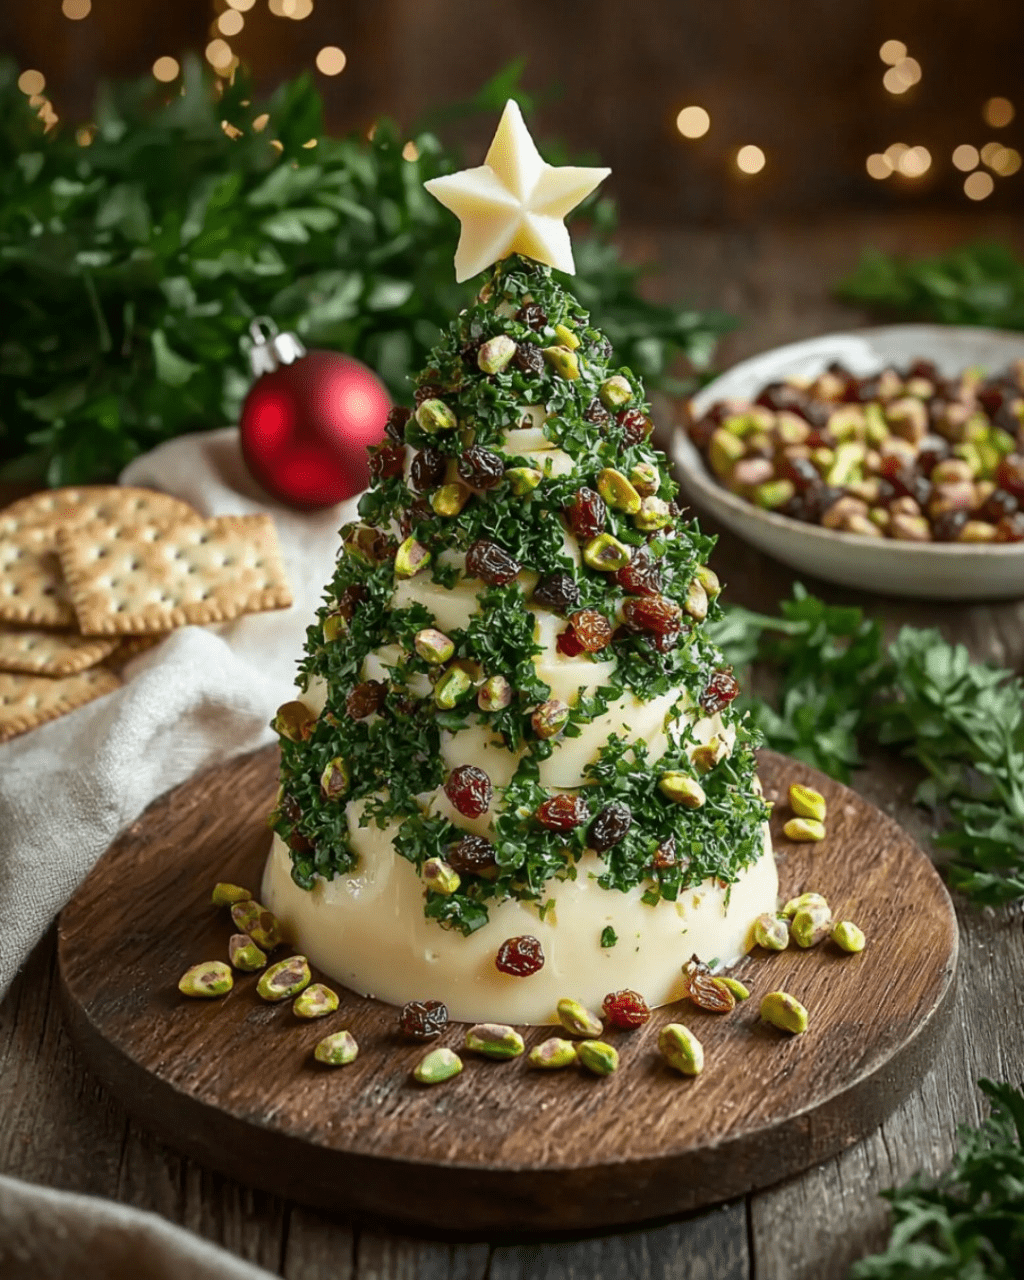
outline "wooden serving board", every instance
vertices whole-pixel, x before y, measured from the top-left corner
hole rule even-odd
[[[225,957],[231,921],[208,905],[212,884],[222,879],[258,888],[270,838],[265,821],[277,785],[276,747],[213,768],[158,800],[106,853],[60,918],[59,959],[66,1011],[77,1046],[101,1081],[141,1122],[174,1147],[243,1182],[314,1205],[469,1232],[573,1230],[667,1217],[768,1185],[833,1155],[871,1131],[922,1080],[950,1018],[957,952],[957,924],[947,892],[926,856],[893,822],[849,790],[807,767],[767,751],[759,763],[767,797],[779,800],[772,824],[783,896],[814,889],[867,932],[868,946],[860,956],[843,955],[830,944],[771,956],[757,950],[734,971],[754,994],[727,1017],[701,1012],[688,1001],[656,1012],[645,1028],[607,1034],[621,1051],[620,1071],[602,1080],[573,1069],[548,1074],[466,1055],[463,1075],[437,1088],[418,1087],[409,1074],[425,1050],[398,1038],[394,1008],[344,992],[338,1013],[313,1023],[299,1022],[288,1005],[267,1005],[255,995],[255,975],[238,975],[234,990],[223,1000],[191,1001],[177,993],[177,979],[193,962]],[[821,844],[795,845],[782,836],[787,785],[794,779],[816,787],[829,800],[828,838]],[[693,1080],[671,1072],[656,1053],[658,1029],[672,1019],[689,1025],[705,1045],[706,1071]],[[779,988],[796,995],[810,1011],[810,1031],[793,1039],[758,1021],[759,996]],[[311,1050],[322,1035],[350,1026],[362,1050],[353,1066],[331,1070],[314,1063]],[[453,1025],[440,1042],[459,1049],[464,1028]],[[528,1048],[553,1032],[533,1027],[526,1034]]]

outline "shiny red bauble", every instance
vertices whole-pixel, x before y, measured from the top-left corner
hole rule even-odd
[[[369,368],[347,355],[321,350],[313,350],[258,376],[244,403],[239,422],[241,450],[253,477],[271,494],[292,507],[307,509],[325,508],[361,492],[369,483],[367,448],[381,443],[391,400],[384,386]]]

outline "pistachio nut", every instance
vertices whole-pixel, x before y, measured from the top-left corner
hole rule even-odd
[[[657,467],[650,463],[642,462],[635,465],[631,470],[629,478],[633,487],[642,498],[655,495],[660,487],[660,475]]]
[[[709,772],[723,759],[729,755],[729,750],[727,742],[715,735],[706,743],[698,745],[693,751],[691,757],[694,766],[701,775]]]
[[[997,537],[997,530],[995,526],[985,521],[968,520],[962,528],[957,538],[959,543],[986,543],[995,541]]]
[[[358,1044],[349,1030],[341,1030],[325,1037],[315,1046],[314,1055],[315,1060],[327,1066],[344,1066],[354,1061],[359,1051]]]
[[[575,352],[567,347],[557,345],[541,349],[546,361],[556,374],[567,380],[575,380],[579,378],[580,372],[579,360]]]
[[[825,828],[821,822],[813,819],[799,817],[791,819],[784,824],[783,830],[786,837],[793,841],[810,842],[822,841],[825,837]]]
[[[844,951],[850,953],[858,953],[862,951],[866,944],[865,934],[857,925],[850,921],[836,921],[832,928],[831,935],[833,941]]]
[[[465,1048],[491,1058],[506,1060],[520,1056],[524,1051],[525,1045],[522,1037],[513,1027],[501,1024],[483,1023],[471,1027],[466,1031]]]
[[[769,457],[748,456],[739,460],[733,468],[727,480],[727,487],[734,493],[753,496],[760,487],[773,479],[775,475],[775,466]]]
[[[499,711],[509,706],[512,700],[512,688],[508,680],[504,676],[490,676],[478,690],[477,699],[478,707],[485,712]]]
[[[811,788],[798,783],[792,783],[788,790],[790,804],[795,814],[800,817],[813,819],[819,822],[824,822],[826,815],[826,802],[823,796]]]
[[[351,782],[349,770],[344,760],[340,757],[333,757],[322,770],[320,781],[320,789],[321,795],[325,801],[335,801],[347,793]]]
[[[569,997],[558,1000],[556,1011],[560,1024],[573,1035],[582,1038],[595,1039],[600,1037],[604,1029],[601,1020],[580,1002]]]
[[[233,978],[230,966],[222,961],[208,961],[193,966],[186,971],[179,981],[178,988],[181,993],[187,996],[201,998],[212,998],[227,994],[233,988]]]
[[[267,956],[257,945],[249,935],[244,933],[238,933],[231,936],[228,943],[229,960],[232,967],[244,972],[252,972],[257,971],[265,967],[267,963]]]
[[[543,474],[540,470],[530,467],[515,467],[506,470],[505,477],[508,482],[512,492],[516,496],[525,496],[535,490],[543,478]]]
[[[542,1042],[531,1050],[527,1060],[530,1067],[547,1070],[560,1069],[574,1064],[577,1060],[576,1047],[572,1042],[561,1038],[553,1037]]]
[[[440,399],[427,399],[422,402],[417,409],[415,414],[416,420],[421,429],[431,434],[455,429],[459,423],[453,410]]]
[[[868,516],[853,514],[845,519],[841,527],[843,531],[877,539],[884,536],[878,524],[869,514]]]
[[[472,495],[469,487],[460,481],[454,481],[442,485],[431,495],[430,504],[435,513],[444,517],[453,517],[459,514],[466,505]]]
[[[257,994],[263,999],[269,1002],[279,1002],[294,997],[310,983],[311,975],[308,962],[303,955],[295,955],[278,962],[264,971],[257,983]]]
[[[794,1034],[806,1032],[809,1022],[808,1013],[804,1006],[792,996],[782,991],[770,992],[762,998],[760,1009],[760,1015],[763,1020],[781,1030]]]
[[[879,404],[870,401],[864,408],[865,439],[868,443],[877,447],[885,441],[889,434],[888,428],[883,410]]]
[[[660,1030],[658,1042],[659,1051],[670,1067],[687,1076],[695,1076],[700,1074],[704,1067],[704,1055],[702,1043],[684,1024],[669,1023]]]
[[[658,788],[667,799],[691,809],[697,809],[703,806],[706,801],[706,795],[700,783],[689,775],[679,771],[669,771],[662,775],[658,782]]]
[[[441,665],[453,657],[455,650],[454,642],[446,635],[436,628],[425,628],[416,633],[414,640],[414,649],[418,656],[431,665]]]
[[[458,702],[472,687],[472,680],[468,672],[460,666],[452,665],[444,673],[434,687],[434,699],[437,706],[443,709],[453,709]]]
[[[610,508],[621,511],[628,515],[634,515],[641,510],[641,496],[629,480],[619,471],[612,468],[604,468],[598,474],[596,483],[599,494]]]
[[[721,584],[717,574],[706,565],[699,565],[696,571],[695,578],[703,588],[709,600],[715,599],[721,593]]]
[[[790,934],[800,948],[807,949],[821,943],[829,934],[832,921],[830,909],[826,906],[815,905],[800,908],[794,915],[790,923]]]
[[[345,525],[343,544],[346,554],[370,566],[374,566],[386,558],[388,553],[389,539],[380,529],[364,524]]]
[[[789,929],[787,921],[769,913],[764,913],[755,920],[753,927],[753,934],[756,943],[766,950],[777,952],[787,949],[789,942]]]
[[[781,478],[768,481],[757,486],[753,494],[755,505],[766,510],[776,510],[784,505],[792,499],[795,493],[795,486],[791,480]]]
[[[258,947],[267,952],[271,951],[281,944],[282,938],[279,924],[274,914],[254,900],[234,904],[231,908],[231,918],[240,932],[248,934]]]
[[[307,706],[301,701],[295,700],[287,702],[279,707],[270,727],[281,737],[294,742],[300,742],[309,738],[316,723],[316,718]]]
[[[852,404],[845,404],[832,411],[827,421],[826,431],[838,442],[861,439],[866,436],[866,421],[863,406]]]
[[[211,902],[214,907],[226,906],[230,907],[233,903],[251,900],[253,895],[250,891],[240,886],[225,882],[219,882],[214,887],[211,897]]]
[[[461,880],[457,872],[443,859],[438,856],[425,861],[423,865],[422,876],[429,889],[444,896],[449,896],[455,893],[460,886]]]
[[[577,349],[581,345],[580,340],[572,329],[564,323],[555,325],[554,330],[555,335],[561,345],[573,350]]]
[[[838,488],[848,485],[860,478],[867,448],[861,443],[856,441],[846,441],[836,447],[831,465],[826,470],[824,478],[829,485]]]
[[[743,1001],[747,1000],[750,995],[749,989],[740,981],[732,977],[723,975],[715,978],[714,981],[725,987],[733,996],[736,1000]]]
[[[889,528],[891,535],[898,540],[925,542],[932,540],[931,527],[927,518],[922,515],[916,516],[902,513],[891,513]]]
[[[482,343],[478,351],[477,360],[478,367],[486,374],[491,375],[499,373],[505,369],[512,359],[516,352],[516,343],[506,335],[502,334],[494,337]]]
[[[810,425],[801,417],[787,410],[776,412],[774,430],[777,439],[784,445],[799,445],[805,443],[811,431]]]
[[[309,986],[298,995],[292,1004],[293,1012],[297,1017],[308,1020],[324,1017],[336,1011],[339,1006],[339,995],[324,984],[317,983]]]
[[[339,611],[333,611],[325,616],[322,626],[323,639],[327,643],[332,643],[336,641],[348,631],[348,619]]]
[[[605,572],[613,572],[623,568],[629,563],[632,557],[630,549],[611,534],[602,533],[587,542],[583,550],[583,559],[589,567]]]
[[[886,415],[891,430],[895,435],[914,443],[922,439],[928,433],[928,410],[920,400],[912,397],[905,397],[892,401],[886,408]]]
[[[718,427],[711,436],[708,447],[708,458],[711,469],[720,480],[725,481],[730,475],[736,463],[744,456],[745,448],[743,441],[723,427]]]
[[[396,577],[406,579],[413,577],[425,568],[430,561],[431,557],[429,550],[411,536],[403,541],[396,554],[394,569]]]
[[[609,1076],[617,1070],[619,1063],[619,1056],[617,1050],[607,1043],[599,1040],[588,1039],[580,1042],[576,1048],[577,1057],[580,1065],[593,1074],[600,1076]]]
[[[603,382],[599,389],[599,398],[605,407],[611,409],[622,407],[633,397],[633,388],[627,379],[621,375],[614,375]]]
[[[415,1079],[421,1084],[432,1085],[444,1082],[458,1075],[463,1069],[463,1062],[455,1052],[447,1048],[441,1047],[429,1051],[416,1067],[413,1073]]]
[[[550,699],[539,706],[533,713],[531,717],[531,723],[536,736],[541,739],[550,739],[560,735],[569,721],[570,709],[567,704],[558,699]]]
[[[671,525],[673,519],[668,502],[655,496],[643,498],[639,509],[633,517],[633,522],[637,529],[643,532],[653,532]]]

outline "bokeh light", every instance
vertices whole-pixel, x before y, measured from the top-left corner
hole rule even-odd
[[[315,64],[318,70],[324,75],[333,76],[340,74],[345,68],[347,61],[347,56],[339,46],[324,46],[316,55]]]
[[[62,0],[61,10],[64,16],[70,20],[81,20],[87,17],[91,11],[92,5],[92,0]]]
[[[883,77],[883,87],[892,94],[902,94],[920,81],[922,74],[920,63],[912,57],[906,57],[890,68]]]
[[[315,148],[318,144],[318,140],[316,138],[312,138],[302,144],[303,149],[311,149]]]
[[[227,0],[228,5],[232,8],[241,12],[247,12],[254,7],[255,0]]]
[[[907,56],[907,47],[904,42],[894,39],[889,39],[884,42],[879,50],[879,56],[881,60],[891,66],[898,64]]]
[[[875,153],[867,157],[866,168],[870,177],[877,180],[882,180],[890,176],[893,171],[893,166],[885,154]]]
[[[710,115],[705,109],[699,106],[692,105],[684,108],[678,113],[676,120],[677,129],[682,136],[693,139],[704,136],[710,128]]]
[[[1004,97],[993,97],[984,104],[982,114],[985,123],[992,128],[1006,127],[1013,119],[1015,114],[1014,104]]]
[[[217,70],[226,70],[230,67],[234,57],[233,52],[225,40],[217,38],[208,43],[205,50],[206,60]]]
[[[253,132],[259,133],[263,131],[269,122],[270,117],[268,113],[262,113],[253,120],[252,125]]]
[[[46,83],[44,75],[36,69],[27,69],[20,74],[17,82],[19,90],[24,94],[30,96],[42,93]]]
[[[990,174],[979,170],[969,175],[964,182],[964,191],[968,198],[975,201],[979,201],[988,197],[994,189],[994,181]]]
[[[981,161],[990,167],[995,167],[994,162],[1003,148],[1001,143],[994,141],[990,141],[983,145],[980,151]]]
[[[909,148],[901,155],[898,166],[900,172],[904,177],[915,178],[922,176],[931,165],[931,156],[928,150],[922,146],[915,146]]]
[[[1008,177],[1019,171],[1022,164],[1021,153],[1014,148],[1004,148],[996,163],[994,160],[992,167],[1000,177]]]
[[[402,155],[405,160],[410,162],[414,162],[418,160],[420,155],[419,150],[415,143],[411,139],[404,144],[402,151]]]
[[[240,12],[232,8],[230,8],[221,13],[216,23],[217,30],[225,36],[235,36],[241,32],[245,24],[245,20]]]
[[[884,154],[892,169],[897,169],[903,156],[909,149],[908,144],[901,142],[895,142],[888,147]]]
[[[740,148],[736,156],[736,166],[742,172],[748,174],[756,174],[764,168],[766,161],[765,152],[759,147],[751,143]]]
[[[979,150],[971,144],[959,144],[952,153],[952,163],[958,169],[964,172],[968,172],[978,167],[980,159]]]

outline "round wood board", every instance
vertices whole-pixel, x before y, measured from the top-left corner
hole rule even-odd
[[[314,1205],[466,1232],[540,1231],[602,1227],[668,1216],[748,1192],[803,1170],[862,1138],[919,1084],[949,1022],[957,954],[957,926],[949,896],[927,857],[893,822],[851,791],[798,762],[764,751],[759,765],[767,797],[778,801],[772,823],[784,898],[808,889],[823,892],[838,913],[861,924],[870,942],[861,955],[843,955],[831,944],[774,955],[756,951],[734,970],[754,994],[727,1016],[704,1013],[688,1002],[657,1011],[642,1030],[607,1034],[622,1054],[619,1072],[603,1080],[573,1069],[549,1074],[465,1055],[465,1072],[439,1088],[418,1087],[409,1074],[425,1050],[398,1038],[394,1008],[343,991],[340,1011],[313,1024],[297,1021],[288,1006],[260,1002],[253,975],[239,975],[225,1000],[189,1001],[176,991],[181,972],[198,961],[225,957],[231,921],[208,905],[213,883],[222,879],[258,888],[270,838],[265,821],[278,782],[276,747],[215,767],[156,801],[102,858],[60,918],[59,959],[66,1010],[76,1043],[98,1077],[141,1122],[177,1149],[244,1182]],[[828,836],[821,844],[794,844],[781,835],[790,781],[811,784],[829,800]],[[686,1022],[705,1045],[706,1071],[692,1080],[671,1071],[656,1053],[658,1029],[672,1019]],[[759,996],[787,989],[811,1011],[809,1032],[792,1038],[758,1021]],[[353,1066],[331,1070],[314,1063],[311,1050],[322,1035],[350,1026],[362,1050]],[[439,1043],[460,1047],[463,1029],[455,1024]],[[553,1032],[537,1027],[526,1030],[527,1048]]]

